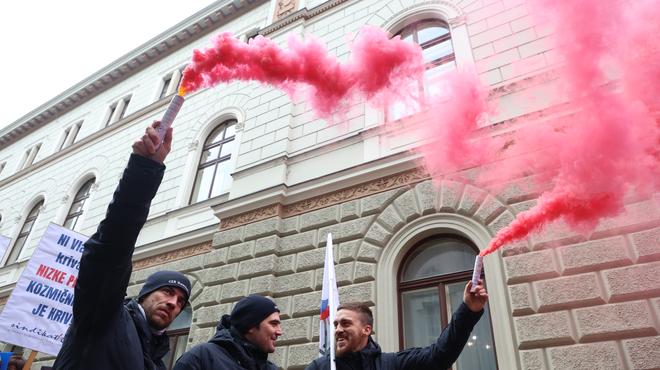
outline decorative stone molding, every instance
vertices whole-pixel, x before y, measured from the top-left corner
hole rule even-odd
[[[374,180],[326,194],[287,205],[274,204],[251,211],[225,218],[221,221],[220,229],[225,230],[251,223],[278,215],[281,219],[305,213],[311,211],[378,193],[397,188],[418,183],[429,178],[428,174],[420,168],[417,168],[386,177]]]
[[[188,144],[188,151],[191,152],[196,151],[199,145],[199,141],[198,140],[194,140]]]
[[[0,297],[0,305],[6,305],[6,304],[8,300],[9,296],[4,296],[6,297]]]
[[[211,240],[206,242],[194,245],[157,255],[138,260],[133,262],[133,269],[134,271],[154,266],[159,265],[189,257],[206,253],[212,251]]]
[[[63,204],[67,204],[70,198],[70,195],[67,194],[65,195],[61,198],[61,203]]]

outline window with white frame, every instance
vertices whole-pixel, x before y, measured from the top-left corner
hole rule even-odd
[[[190,305],[187,305],[174,320],[167,329],[169,341],[169,350],[163,358],[163,362],[167,369],[172,369],[177,361],[185,351],[189,335],[192,318],[192,309]]]
[[[82,215],[84,211],[84,207],[86,202],[90,195],[91,190],[95,181],[94,177],[84,183],[78,191],[75,196],[73,200],[72,204],[66,217],[64,221],[63,226],[71,230],[78,230],[77,227],[79,226],[78,222]]]
[[[398,275],[400,344],[400,348],[422,347],[427,346],[436,341],[443,328],[447,326],[452,314],[463,301],[463,292],[466,284],[471,278],[474,259],[478,251],[477,247],[468,240],[456,235],[436,235],[420,242],[405,256]],[[455,364],[456,370],[477,369],[496,370],[497,366],[488,304],[483,316],[473,330],[464,349]]]
[[[70,146],[74,143],[82,124],[82,120],[69,126],[64,130],[59,146],[58,150],[64,149]]]
[[[172,94],[176,93],[180,84],[185,66],[179,68],[168,74],[164,77],[162,79],[159,96],[159,100],[163,98]]]
[[[42,144],[38,143],[38,144],[34,145],[25,151],[20,163],[19,168],[19,170],[25,169],[33,164],[36,157],[40,149]]]
[[[190,200],[190,204],[195,203],[220,195],[231,179],[230,174],[231,170],[230,165],[231,156],[235,146],[235,134],[237,119],[230,119],[223,122],[213,130],[206,140],[203,147]]]
[[[131,95],[129,95],[122,98],[111,104],[107,113],[106,118],[105,126],[109,126],[113,124],[122,119],[125,115],[126,111],[131,99]]]
[[[410,23],[401,29],[396,35],[401,37],[402,40],[418,44],[422,49],[422,53],[425,66],[425,70],[423,80],[416,86],[417,90],[414,95],[419,97],[419,101],[423,106],[436,90],[439,77],[446,71],[454,69],[456,64],[450,29],[447,23],[441,20],[432,18],[427,18]],[[393,121],[418,112],[421,108],[417,103],[409,102],[405,103],[401,102],[392,105],[387,112],[387,121]]]
[[[20,231],[17,237],[13,247],[6,264],[7,265],[11,264],[17,261],[23,248],[28,240],[33,227],[39,215],[41,209],[45,201],[41,200],[31,209],[24,221]]]

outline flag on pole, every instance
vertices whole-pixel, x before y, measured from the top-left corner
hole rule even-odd
[[[320,315],[319,354],[319,358],[330,353],[331,369],[335,369],[334,357],[335,357],[334,327],[333,323],[335,318],[335,315],[339,302],[334,263],[334,258],[332,240],[330,232],[327,237],[325,256]]]

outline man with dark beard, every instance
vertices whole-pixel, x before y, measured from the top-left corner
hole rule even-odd
[[[73,309],[73,320],[53,367],[57,370],[90,369],[165,370],[162,359],[169,350],[169,341],[165,330],[187,304],[191,290],[191,284],[183,274],[175,271],[159,271],[149,276],[136,299],[124,299],[132,269],[132,257],[138,235],[148,216],[151,200],[155,195],[162,179],[165,168],[163,161],[171,149],[172,129],[168,129],[161,146],[155,129],[160,123],[157,121],[146,129],[145,134],[133,144],[133,151],[105,216],[94,235],[85,243],[75,290]]]
[[[367,305],[361,304],[345,304],[338,307],[335,320],[336,360],[336,370],[360,369],[373,370],[415,370],[448,369],[456,361],[468,339],[471,332],[483,313],[483,309],[488,299],[488,295],[481,282],[471,293],[472,285],[471,281],[466,285],[463,302],[454,313],[451,321],[432,345],[422,348],[412,348],[394,353],[382,353],[378,344],[371,337],[373,329],[373,314]],[[313,361],[305,370],[325,370],[330,369],[330,359],[327,355]]]

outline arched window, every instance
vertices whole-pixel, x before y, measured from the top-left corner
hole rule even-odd
[[[398,274],[400,348],[422,347],[433,343],[450,320],[452,314],[462,302],[465,284],[470,280],[477,249],[469,240],[453,235],[443,235],[429,238],[418,244],[404,259]],[[458,370],[477,369],[497,369],[488,305],[484,314],[474,329],[456,364]]]
[[[170,349],[168,353],[164,356],[163,361],[167,369],[172,369],[177,360],[181,357],[185,350],[189,335],[190,327],[192,320],[192,310],[190,304],[188,304],[175,319],[167,329],[167,333],[169,338],[169,345]]]
[[[14,245],[11,253],[7,261],[6,265],[16,262],[21,252],[29,237],[34,224],[37,219],[42,206],[43,206],[44,202],[45,201],[41,200],[32,208],[25,220]]]
[[[448,70],[454,69],[456,64],[449,26],[443,21],[436,19],[423,19],[407,25],[399,31],[396,35],[400,36],[402,40],[415,43],[421,46],[426,69],[424,73],[424,81],[418,85],[420,99],[424,101],[434,94],[437,88],[437,81],[440,75]],[[393,104],[388,113],[388,120],[392,121],[417,112],[420,108],[407,106],[403,103]]]
[[[227,189],[226,187],[230,180],[230,160],[235,144],[235,131],[237,120],[230,119],[225,121],[213,130],[206,140],[202,151],[191,197],[190,203],[196,203],[217,196]]]
[[[90,192],[95,180],[94,177],[83,184],[75,196],[69,211],[64,221],[63,226],[71,230],[76,230],[76,226],[78,226],[78,222],[84,211],[84,205],[87,199],[89,198]]]

